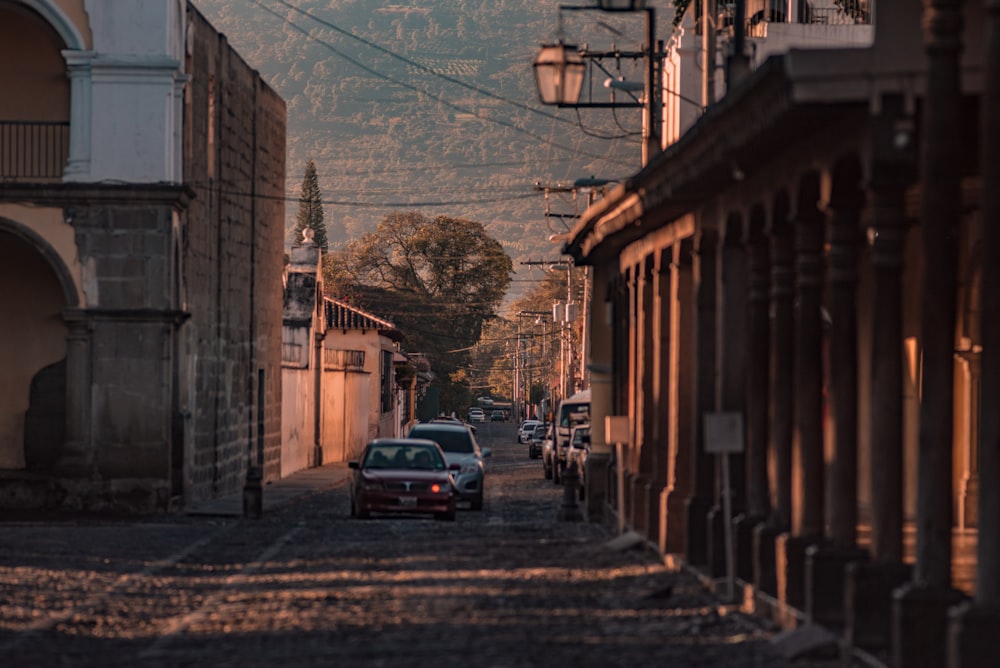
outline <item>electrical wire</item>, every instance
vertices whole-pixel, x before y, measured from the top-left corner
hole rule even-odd
[[[336,55],[375,77],[385,80],[425,96],[443,105],[464,113],[475,114],[474,110],[467,109],[449,101],[438,95],[380,72],[364,64],[339,50],[331,44],[314,36],[308,31],[286,17],[282,16],[265,5],[259,0],[251,0],[254,4],[310,39],[322,45]],[[583,156],[603,161],[625,165],[629,164],[624,161],[610,157],[607,153],[601,154],[582,151],[553,142],[549,142],[544,137],[504,120],[486,116],[483,120],[502,126],[527,136],[537,141],[548,143],[558,149],[572,152],[576,156]],[[289,5],[281,0],[274,0],[281,4],[313,18],[310,14]],[[343,33],[343,30],[334,26],[333,29]],[[322,20],[315,19],[318,23],[325,24]],[[544,115],[552,117],[551,114]]]

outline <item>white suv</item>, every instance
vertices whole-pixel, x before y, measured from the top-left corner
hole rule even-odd
[[[518,442],[522,444],[530,442],[535,426],[542,423],[537,420],[526,420],[521,423],[518,432]]]

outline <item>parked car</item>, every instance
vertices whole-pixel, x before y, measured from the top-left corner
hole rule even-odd
[[[455,521],[457,492],[454,477],[462,467],[458,464],[449,464],[440,446],[432,440],[383,438],[374,440],[367,444],[358,460],[348,462],[352,472],[350,488],[350,512],[352,517],[367,518],[373,513],[432,514],[436,519]]]
[[[471,426],[441,422],[430,422],[413,425],[406,438],[428,439],[434,441],[440,446],[449,465],[457,464],[461,467],[454,475],[459,501],[468,501],[473,510],[481,510],[483,506],[486,467],[485,460],[491,456],[491,449],[481,448]]]
[[[536,459],[542,456],[542,451],[543,443],[547,436],[550,430],[550,425],[547,423],[538,423],[533,429],[532,433],[528,440],[528,455],[530,459]]]
[[[491,412],[490,418],[491,422],[500,421],[505,421],[505,414],[503,410],[496,409]]]
[[[557,461],[555,447],[554,426],[550,425],[549,429],[545,433],[541,445],[541,455],[543,467],[544,479],[553,479]]]
[[[518,443],[530,443],[532,435],[536,426],[541,423],[539,420],[528,419],[522,422],[518,429]]]
[[[577,425],[573,428],[567,453],[566,471],[574,470],[578,477],[578,491],[580,500],[584,498],[586,461],[590,451],[590,423]]]
[[[587,388],[561,401],[558,409],[554,436],[557,464],[553,469],[553,481],[559,483],[562,469],[566,464],[566,457],[572,428],[579,424],[590,422],[590,412],[591,390]]]

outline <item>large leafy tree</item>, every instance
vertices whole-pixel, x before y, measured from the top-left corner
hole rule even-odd
[[[309,160],[306,165],[299,200],[299,207],[292,239],[293,244],[301,241],[303,231],[307,228],[313,230],[313,242],[326,253],[328,249],[328,242],[323,210],[322,199],[315,166],[313,160]]]
[[[360,305],[392,320],[405,335],[407,351],[425,353],[431,358],[438,377],[446,381],[442,386],[442,405],[447,410],[463,410],[468,400],[467,386],[470,380],[466,371],[471,347],[479,340],[485,322],[493,318],[500,307],[513,274],[513,263],[499,242],[490,236],[481,223],[442,215],[431,219],[416,211],[388,214],[374,231],[349,244],[343,258],[344,270],[336,282],[343,286],[344,274],[349,275]]]

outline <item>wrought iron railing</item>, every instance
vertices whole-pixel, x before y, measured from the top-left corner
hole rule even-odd
[[[61,179],[69,153],[70,122],[18,121],[0,121],[0,180],[19,181]]]
[[[875,0],[809,0],[802,7],[795,22],[805,24],[846,25],[871,25],[873,21],[873,12]],[[766,23],[790,23],[793,18],[788,12],[788,4],[783,0],[749,0],[745,6],[746,16],[746,35],[753,37],[763,37],[766,33]],[[721,0],[719,4],[719,24],[724,27],[731,27],[734,21],[735,5],[731,0]]]

